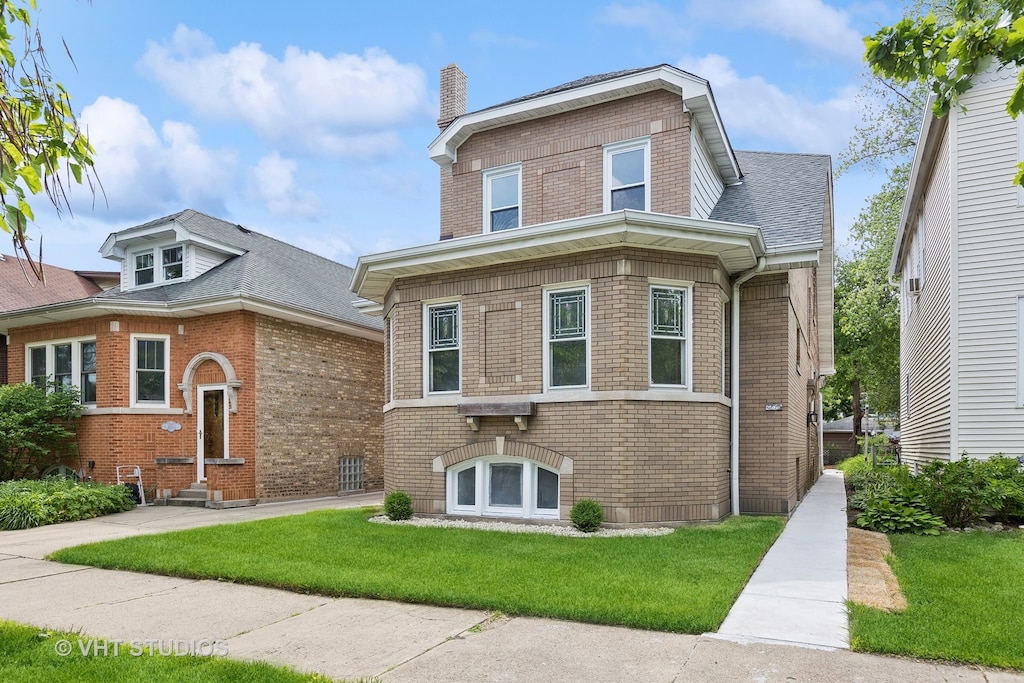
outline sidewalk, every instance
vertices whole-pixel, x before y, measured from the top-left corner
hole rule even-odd
[[[786,646],[762,641],[730,642],[715,635],[695,636],[531,618],[501,618],[490,622],[485,612],[359,599],[338,599],[214,581],[198,581],[51,563],[39,559],[56,548],[93,540],[296,513],[327,507],[348,507],[379,502],[380,496],[287,503],[221,511],[145,508],[100,519],[16,532],[0,532],[0,617],[47,628],[78,629],[88,636],[127,640],[223,640],[232,658],[263,660],[339,678],[378,677],[385,682],[420,681],[738,681],[954,681],[998,683],[1024,682],[1022,675],[832,650]]]
[[[845,602],[847,595],[847,536],[846,497],[842,472],[827,469],[793,513],[782,534],[763,559],[718,631],[719,637],[742,642],[751,639],[816,647],[849,648],[848,620]]]

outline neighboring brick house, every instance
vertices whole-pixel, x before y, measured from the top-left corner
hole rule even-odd
[[[971,88],[958,97],[961,106],[938,118],[927,105],[890,265],[890,278],[901,280],[900,375],[901,385],[901,447],[903,460],[915,468],[934,460],[957,460],[964,454],[981,459],[1000,453],[1017,457],[1024,454],[1024,234],[1024,189],[1012,183],[1019,163],[1024,159],[1024,117],[1011,118],[1005,108],[1019,80],[1016,69],[991,69],[975,77]]]
[[[407,490],[418,513],[566,519],[575,500],[598,499],[612,524],[721,519],[731,513],[789,513],[820,473],[819,391],[823,377],[832,373],[832,208],[830,159],[826,156],[732,151],[707,81],[666,65],[591,77],[476,112],[466,113],[466,76],[453,64],[442,71],[440,134],[429,151],[441,168],[440,242],[359,258],[353,283],[363,310],[385,317],[386,386],[384,468],[385,490]]]
[[[146,488],[155,487],[160,497],[198,497],[217,507],[296,497],[337,495],[344,469],[364,464],[364,489],[381,488],[383,358],[381,322],[353,309],[350,268],[223,220],[188,210],[110,235],[100,253],[121,263],[121,286],[75,301],[0,314],[0,330],[10,337],[9,376],[40,383],[49,379],[80,386],[85,411],[78,424],[80,459],[71,466],[98,480],[113,481],[117,465],[141,465]],[[346,472],[350,487],[359,483]]]
[[[28,265],[18,257],[0,254],[0,313],[81,299],[93,295],[118,284],[119,273],[112,272],[73,271],[49,265],[43,267],[44,278],[42,282],[36,279]],[[7,370],[7,336],[0,333],[0,385],[8,383]]]

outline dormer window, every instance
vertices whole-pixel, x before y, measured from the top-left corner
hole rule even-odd
[[[160,247],[132,253],[132,259],[134,274],[134,286],[141,286],[177,280],[183,278],[184,249],[182,245],[175,245],[167,247]]]
[[[650,174],[650,145],[648,137],[605,146],[604,181],[605,188],[604,205],[606,212],[628,209],[643,211],[650,211],[650,194],[648,190]]]
[[[521,165],[516,165],[490,169],[484,172],[484,232],[492,232],[521,227]]]

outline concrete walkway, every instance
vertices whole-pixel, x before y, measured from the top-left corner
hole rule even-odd
[[[87,637],[142,641],[221,640],[231,658],[263,660],[340,679],[376,677],[386,682],[421,681],[679,681],[868,681],[910,683],[918,681],[962,681],[970,683],[1024,683],[1022,675],[855,653],[845,650],[803,648],[760,641],[730,642],[717,636],[694,636],[530,618],[490,618],[485,612],[357,599],[337,599],[215,581],[199,581],[50,563],[41,559],[48,552],[77,543],[167,530],[301,513],[306,510],[379,503],[380,495],[326,499],[217,511],[170,508],[144,508],[103,518],[15,532],[0,532],[0,617],[47,628],[80,630]],[[814,537],[815,528],[805,528],[804,541]],[[827,479],[817,485],[814,493],[833,484]],[[807,600],[809,590],[801,590],[796,600]],[[810,496],[800,509],[810,510]]]
[[[737,641],[756,640],[814,647],[849,648],[847,609],[847,535],[846,499],[842,472],[827,469],[793,513],[782,534],[766,555],[737,600],[718,632],[718,636]]]

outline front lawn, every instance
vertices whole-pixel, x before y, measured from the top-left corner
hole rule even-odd
[[[1024,580],[1024,531],[998,532],[945,533],[939,536],[890,535],[894,559],[892,564],[908,603],[904,613],[888,613],[858,605],[851,605],[851,646],[857,650],[973,663],[990,666],[1024,669]]]
[[[136,681],[176,683],[186,682],[308,683],[331,680],[315,674],[301,674],[290,669],[261,662],[240,662],[217,656],[167,656],[144,654],[133,657],[129,645],[120,646],[118,656],[113,655],[114,643],[106,643],[105,654],[102,640],[95,640],[69,632],[50,631],[0,620],[0,680],[7,681],[50,683],[107,683],[123,681]]]
[[[302,515],[137,537],[59,550],[49,558],[63,562],[195,578],[226,580],[317,594],[385,599],[692,633],[716,631],[753,570],[784,527],[783,519],[775,517],[734,517],[720,524],[678,529],[670,535],[657,537],[576,538],[457,529],[369,524],[373,509],[316,511]]]

